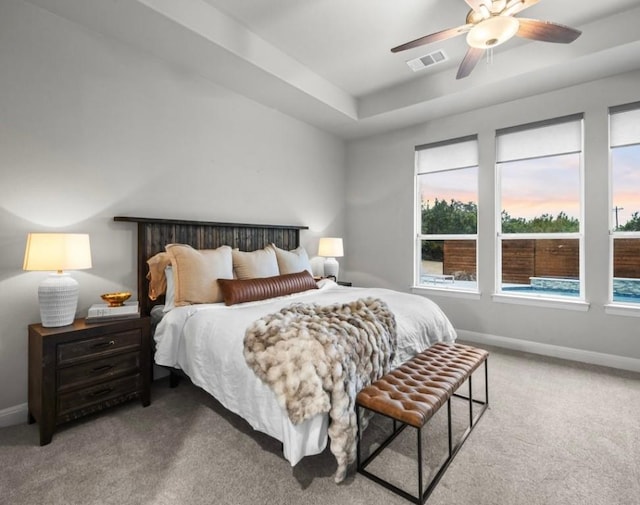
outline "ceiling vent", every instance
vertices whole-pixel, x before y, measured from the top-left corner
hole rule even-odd
[[[415,72],[434,65],[445,61],[449,58],[446,55],[441,49],[418,58],[413,59],[406,62],[409,67]]]

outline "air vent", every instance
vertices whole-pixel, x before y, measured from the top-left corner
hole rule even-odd
[[[413,59],[406,62],[409,67],[415,72],[434,65],[445,61],[448,59],[446,55],[441,49],[418,58]]]

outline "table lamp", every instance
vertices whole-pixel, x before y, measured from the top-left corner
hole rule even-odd
[[[324,277],[334,277],[337,282],[339,267],[339,262],[334,258],[344,256],[343,246],[343,242],[342,238],[330,237],[320,238],[319,243],[318,256],[325,257],[324,270]]]
[[[74,270],[91,268],[91,258],[89,234],[55,233],[29,233],[27,240],[23,268],[27,271],[55,271],[43,280],[38,289],[41,320],[43,327],[57,327],[69,325],[74,321],[77,306],[79,291],[79,283],[63,270]]]

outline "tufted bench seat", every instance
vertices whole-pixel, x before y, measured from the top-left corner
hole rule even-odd
[[[488,407],[488,351],[461,344],[437,343],[414,357],[359,392],[356,399],[359,430],[357,454],[359,472],[409,500],[419,504],[424,503],[464,442],[475,424]],[[417,457],[418,461],[418,495],[414,496],[366,470],[367,467],[407,426],[411,426],[417,429],[418,435]],[[423,492],[422,451],[422,428],[446,402],[447,407],[449,455],[427,488]],[[362,408],[393,419],[393,432],[365,461],[361,460],[361,432],[360,425]],[[466,399],[469,404],[469,426],[454,448],[452,441],[451,414],[451,396]],[[473,399],[472,373],[483,363],[485,364],[485,397],[483,401]],[[468,397],[457,394],[457,390],[466,380],[469,385]],[[482,405],[479,413],[474,418],[473,407],[474,402]]]

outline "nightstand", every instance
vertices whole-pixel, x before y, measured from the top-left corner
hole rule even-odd
[[[39,422],[40,446],[50,443],[56,426],[138,397],[146,408],[150,403],[150,321],[148,317],[139,318],[87,324],[84,319],[76,319],[72,325],[55,328],[46,328],[39,324],[29,325],[29,366],[28,401],[29,423]]]

